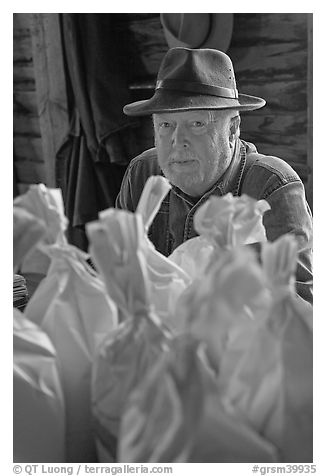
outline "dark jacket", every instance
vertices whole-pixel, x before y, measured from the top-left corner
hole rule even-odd
[[[299,245],[298,263],[296,277],[297,293],[304,299],[312,303],[312,216],[308,205],[306,201],[304,185],[295,171],[284,161],[276,157],[258,154],[255,145],[239,140],[230,166],[218,182],[200,198],[190,197],[174,186],[163,201],[159,211],[149,231],[149,237],[159,252],[167,256],[178,246],[188,239],[198,235],[193,227],[193,219],[195,211],[212,195],[222,196],[229,192],[236,196],[245,194],[258,200],[265,199],[272,207],[264,214],[263,221],[268,241],[273,241],[285,233],[291,233],[295,235]],[[162,175],[157,159],[156,148],[146,151],[131,161],[122,181],[121,189],[116,202],[116,207],[135,211],[146,180],[150,175]]]

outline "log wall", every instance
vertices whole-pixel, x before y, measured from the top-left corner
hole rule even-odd
[[[29,184],[45,182],[46,174],[45,166],[43,157],[41,133],[39,118],[33,59],[33,53],[31,32],[30,25],[30,15],[15,13],[13,16],[13,139],[15,183],[14,186],[14,194],[22,193],[28,188]]]
[[[308,69],[309,53],[308,43],[309,15],[304,13],[290,14],[273,13],[269,14],[236,14],[234,20],[234,32],[228,53],[233,59],[239,90],[244,93],[260,96],[266,100],[267,104],[264,108],[250,113],[242,114],[242,137],[256,144],[260,152],[281,157],[294,167],[306,183],[311,172],[311,153],[308,135],[308,107],[310,106],[311,80]]]
[[[68,129],[68,112],[59,19],[59,14],[26,14],[14,13],[13,18],[13,92],[14,110],[13,114],[14,152],[14,175],[15,181],[14,194],[23,193],[32,183],[44,183],[50,187],[55,187],[55,157]]]

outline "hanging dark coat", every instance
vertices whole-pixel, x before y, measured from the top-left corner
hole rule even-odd
[[[62,189],[66,215],[69,219],[68,240],[83,249],[87,250],[88,242],[84,229],[86,223],[97,218],[99,211],[113,206],[125,169],[131,158],[140,152],[136,137],[135,128],[137,124],[134,120],[124,115],[122,109],[125,104],[131,101],[129,89],[129,74],[120,44],[114,29],[114,14],[69,14],[61,14],[63,39],[70,113],[70,129],[56,156],[56,168],[57,186]]]

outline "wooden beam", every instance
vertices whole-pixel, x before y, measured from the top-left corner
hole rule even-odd
[[[66,135],[69,128],[67,98],[60,28],[59,14],[55,13],[31,13],[30,19],[33,53],[33,63],[34,67],[37,99],[43,150],[43,156],[46,167],[46,184],[50,187],[55,187],[56,182],[55,177],[55,160],[56,154]]]

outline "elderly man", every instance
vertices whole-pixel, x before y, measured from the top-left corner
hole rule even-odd
[[[152,98],[126,105],[123,112],[128,115],[153,115],[155,138],[155,148],[146,151],[131,161],[123,180],[116,204],[120,208],[135,210],[146,180],[152,175],[164,174],[172,184],[172,189],[163,202],[148,234],[156,247],[163,255],[169,255],[179,244],[196,235],[193,225],[193,216],[200,205],[212,195],[220,196],[230,192],[235,196],[246,194],[254,198],[267,200],[271,207],[265,214],[263,220],[268,240],[272,241],[286,233],[294,233],[299,244],[299,252],[296,282],[298,295],[312,303],[312,222],[311,213],[306,202],[304,186],[296,172],[284,161],[276,157],[259,154],[255,146],[240,139],[240,112],[261,108],[265,103],[264,99],[238,93],[231,60],[226,54],[214,49],[191,49],[178,47],[170,49],[163,60],[158,75],[155,93]]]

